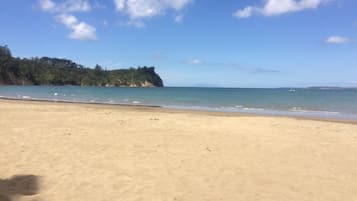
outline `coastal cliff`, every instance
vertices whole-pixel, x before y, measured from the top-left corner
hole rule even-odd
[[[6,46],[0,46],[0,85],[74,85],[85,86],[128,87],[164,87],[163,82],[159,75],[155,71],[155,67],[142,67],[126,69],[112,70],[105,70],[100,65],[96,65],[94,69],[78,64],[70,60],[64,59],[44,57],[40,58],[14,58],[11,54],[10,49]]]

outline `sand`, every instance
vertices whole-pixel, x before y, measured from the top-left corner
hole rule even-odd
[[[34,102],[0,100],[0,192],[2,199],[48,201],[185,201],[281,201],[357,201],[357,124],[281,117],[243,116],[212,113],[165,110],[166,109]],[[30,183],[38,182],[38,192],[22,197],[21,189],[12,193],[4,187],[9,183],[17,182],[15,175],[31,175],[39,179],[23,184],[24,188],[34,188]]]

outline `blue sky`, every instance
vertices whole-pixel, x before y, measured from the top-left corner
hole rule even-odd
[[[167,86],[207,86],[230,87],[300,87],[322,85],[345,86],[357,86],[357,1],[352,0],[183,0],[7,0],[2,0],[0,7],[0,17],[2,23],[0,30],[0,44],[7,44],[11,49],[14,56],[23,57],[39,57],[44,56],[68,58],[78,63],[91,67],[98,63],[109,69],[124,68],[143,65],[155,66]]]

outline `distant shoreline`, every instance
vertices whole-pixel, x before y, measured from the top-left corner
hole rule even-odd
[[[59,104],[78,105],[98,107],[106,107],[120,109],[130,109],[142,111],[161,112],[176,113],[199,114],[212,116],[233,117],[257,117],[280,118],[284,118],[302,120],[309,120],[326,122],[330,122],[352,124],[357,124],[357,120],[344,119],[322,118],[312,117],[298,116],[280,115],[258,114],[253,114],[237,112],[212,111],[203,110],[183,109],[171,108],[161,107],[163,106],[132,104],[108,103],[93,102],[77,101],[53,100],[35,99],[24,99],[18,98],[4,97],[0,96],[0,105],[1,101],[18,102],[44,104],[46,103],[51,104]]]

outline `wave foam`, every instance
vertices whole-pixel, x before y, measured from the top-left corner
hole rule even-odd
[[[339,114],[341,113],[332,111],[316,110],[310,110],[304,109],[300,107],[294,107],[288,110],[291,112],[295,112],[306,113],[317,113],[332,114]]]

